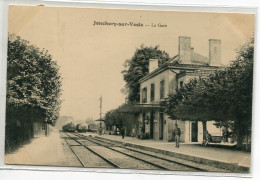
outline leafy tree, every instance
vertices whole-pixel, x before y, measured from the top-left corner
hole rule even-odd
[[[41,50],[37,47],[33,45],[30,45],[28,41],[22,39],[18,36],[13,35],[9,35],[8,42],[8,63],[7,100],[7,105],[13,107],[19,107],[26,106],[30,108],[36,108],[40,109],[44,112],[44,116],[50,121],[57,119],[60,106],[60,102],[59,98],[61,93],[61,77],[59,73],[59,68],[56,62],[52,60],[51,56],[47,50]]]
[[[232,129],[234,134],[237,141],[237,147],[242,148],[245,138],[248,138],[250,135],[250,131],[252,123],[252,104],[253,82],[253,66],[254,44],[254,39],[250,39],[250,41],[246,43],[237,50],[237,56],[235,60],[223,71],[217,73],[211,77],[214,81],[212,101],[211,103],[212,107],[211,118],[219,122],[224,123],[226,128],[228,127]]]
[[[230,81],[229,82],[230,89],[229,87],[230,96],[229,97],[231,106],[230,107],[230,112],[232,115],[234,122],[234,128],[238,143],[238,147],[241,147],[245,137],[248,137],[252,124],[252,104],[253,82],[253,69],[254,47],[254,40],[253,37],[250,41],[243,45],[237,52],[237,57],[235,61],[227,68],[227,77]]]
[[[211,107],[212,109],[210,102],[212,97],[212,93],[207,93],[210,87],[211,87],[209,83],[206,78],[200,77],[197,79],[191,79],[189,83],[185,84],[182,88],[176,90],[175,94],[170,94],[166,100],[165,102],[162,102],[165,107],[166,105],[165,112],[173,119],[189,120],[196,121],[202,121],[203,127],[203,135],[205,138],[206,126],[206,121],[211,120]]]
[[[170,60],[168,53],[159,49],[159,46],[151,47],[144,47],[143,45],[138,49],[137,49],[134,55],[130,60],[126,60],[124,64],[125,70],[122,71],[123,76],[126,83],[125,89],[122,90],[122,92],[127,93],[128,97],[127,98],[129,102],[139,102],[140,98],[140,87],[139,80],[143,77],[148,74],[149,70],[149,59],[158,59],[159,61],[158,63],[159,67],[165,62],[169,60]]]
[[[137,128],[136,126],[138,123],[138,118],[136,118],[136,114],[126,113],[124,113],[120,112],[120,109],[125,106],[130,105],[128,104],[124,104],[113,110],[108,111],[105,116],[105,124],[108,126],[115,126],[115,127],[120,129],[123,127],[125,128],[126,132],[126,134],[130,135],[132,130],[132,128]]]
[[[125,115],[119,112],[118,113],[118,109],[113,109],[115,110],[112,110],[106,113],[105,118],[105,123],[106,125],[115,126],[119,128],[121,128],[123,125],[123,118],[124,120],[123,116]]]
[[[6,116],[6,121],[7,125],[13,125],[18,119],[22,126],[26,124],[32,128],[32,124],[35,122],[46,122],[54,125],[59,116],[61,88],[61,77],[59,71],[59,67],[47,50],[41,49],[31,44],[27,41],[22,39],[18,36],[13,34],[8,36],[8,45],[7,68],[7,90],[6,103],[7,107]]]

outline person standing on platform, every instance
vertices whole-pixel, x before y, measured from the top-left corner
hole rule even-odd
[[[125,133],[125,128],[123,127],[122,126],[121,131],[122,139],[124,139]]]
[[[145,130],[145,126],[144,123],[141,127],[141,130],[140,139],[143,139],[144,137]]]
[[[181,132],[180,128],[178,128],[178,124],[175,124],[175,128],[173,132],[173,134],[175,138],[176,146],[177,147],[179,148],[179,144]]]
[[[98,131],[100,136],[101,134],[102,136],[102,127],[99,127]]]
[[[132,137],[135,137],[136,135],[135,128],[132,128]]]

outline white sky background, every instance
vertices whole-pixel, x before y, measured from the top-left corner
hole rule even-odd
[[[222,63],[227,65],[229,61],[235,58],[235,49],[240,45],[246,42],[254,33],[254,15],[208,13],[162,12],[142,11],[108,10],[77,8],[58,8],[36,7],[24,7],[14,6],[9,9],[9,33],[14,33],[36,45],[41,48],[48,49],[60,66],[63,79],[63,92],[62,99],[64,100],[60,115],[65,115],[72,116],[76,119],[84,120],[90,117],[99,118],[99,96],[103,95],[103,113],[120,105],[124,102],[125,97],[120,91],[125,85],[121,72],[123,69],[123,64],[126,59],[130,59],[134,54],[135,50],[142,44],[146,46],[151,46],[160,45],[160,49],[168,52],[171,57],[177,54],[178,48],[178,36],[190,36],[194,51],[208,57],[208,39],[213,38],[222,40]],[[167,24],[167,28],[133,27],[93,26],[93,21],[122,22],[135,22],[147,24],[157,23]]]

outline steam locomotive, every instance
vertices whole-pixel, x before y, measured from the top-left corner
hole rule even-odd
[[[71,123],[69,123],[65,125],[62,126],[62,130],[66,132],[75,132],[86,133],[87,131],[87,130],[86,126],[84,126],[80,124],[77,124],[76,127],[72,121]]]
[[[74,123],[71,122],[71,123],[66,124],[62,126],[62,130],[66,132],[75,132],[76,131],[76,127],[75,127]]]

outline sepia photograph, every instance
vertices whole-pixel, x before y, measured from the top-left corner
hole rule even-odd
[[[8,38],[5,131],[5,165],[27,165],[92,168],[150,170],[161,172],[172,171],[238,173],[247,174],[251,172],[252,117],[255,20],[255,14],[244,13],[141,10],[92,8],[31,6],[10,5],[8,12]]]

